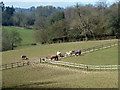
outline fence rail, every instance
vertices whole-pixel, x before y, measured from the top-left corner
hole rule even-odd
[[[30,61],[20,61],[22,62],[17,62],[8,64],[0,65],[0,70],[11,69],[16,67],[20,67],[25,66],[30,64]]]
[[[42,57],[40,60],[40,62],[41,62],[45,63],[43,62],[47,63],[56,65],[65,66],[71,67],[78,68],[85,70],[91,71],[102,70],[118,70],[120,66],[120,65],[87,65],[74,63],[59,61],[51,61],[44,58],[44,61],[42,61]],[[83,52],[80,54],[86,54],[86,53],[95,51],[103,49],[112,47],[120,44],[116,42],[107,44],[103,45],[100,45],[98,46],[85,49],[80,50]]]
[[[54,65],[65,66],[70,67],[77,68],[89,71],[95,71],[98,70],[96,71],[100,70],[98,71],[103,70],[118,70],[120,67],[120,65],[90,65],[80,64],[67,62],[61,61],[53,61],[48,60],[44,61],[41,61],[39,62],[53,64]]]
[[[49,59],[44,58],[40,58],[40,60],[36,60],[30,61],[31,60],[17,62],[8,64],[0,65],[0,70],[10,69],[18,67],[20,67],[32,64],[47,63],[57,65],[65,66],[79,68],[85,70],[117,70],[118,69],[120,65],[101,65],[97,66],[93,65],[87,65],[74,63],[59,61],[52,61]],[[102,49],[107,48],[109,48],[120,44],[115,42],[113,43],[106,44],[104,45],[100,45],[98,46],[85,49],[80,50],[83,52],[80,54],[85,54],[89,52],[91,52]]]
[[[119,45],[119,43],[117,42],[113,42],[115,43],[110,43],[106,44],[93,47],[85,49],[82,49],[81,51],[82,53],[80,54],[85,54],[89,52],[93,52],[99,50],[112,47]]]

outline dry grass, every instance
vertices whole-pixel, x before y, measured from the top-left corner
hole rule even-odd
[[[7,70],[4,70],[3,73],[3,87],[21,88],[28,87],[33,88],[31,87],[44,88],[78,88],[117,88],[118,86],[118,73],[117,71],[109,72],[88,72],[71,69],[68,69],[61,67],[52,66],[48,65],[39,64],[37,65],[32,65],[24,67]]]

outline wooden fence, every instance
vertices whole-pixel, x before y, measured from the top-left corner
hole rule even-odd
[[[0,70],[10,69],[18,67],[27,66],[25,65],[30,65],[30,61],[20,61],[22,62],[17,62],[8,64],[0,65]]]
[[[43,62],[43,63],[47,63],[55,65],[64,66],[77,68],[90,71],[94,71],[98,70],[96,71],[100,70],[99,71],[103,70],[107,71],[105,70],[118,70],[120,66],[120,65],[90,65],[80,64],[67,62],[59,61],[52,61],[49,59],[44,58],[40,58],[40,63]],[[113,43],[109,43],[104,45],[101,45],[94,47],[86,49],[82,49],[81,52],[82,50],[82,54],[86,54],[86,53],[95,51],[103,49],[112,47],[120,44],[116,42]]]
[[[82,70],[93,71],[105,71],[110,70],[108,71],[112,70],[110,71],[114,70],[118,70],[120,67],[120,65],[87,65],[83,64],[73,63],[61,61],[53,61],[48,60],[44,61],[39,61],[42,63],[46,63],[54,65],[63,66],[68,67],[77,68]]]
[[[107,48],[113,47],[118,45],[120,43],[116,42],[113,42],[115,43],[110,43],[106,44],[93,47],[85,49],[82,49],[81,51],[82,53],[80,54],[86,54],[86,53],[95,51]]]
[[[8,64],[0,65],[0,70],[10,69],[18,67],[20,67],[32,64],[45,63],[47,63],[52,64],[65,66],[79,68],[85,70],[117,70],[119,65],[97,65],[99,66],[89,65],[79,64],[66,62],[60,61],[52,61],[49,59],[44,58],[40,58],[40,60],[35,60],[31,61],[29,60],[17,62]],[[82,54],[83,54],[94,51],[106,48],[112,47],[117,45],[120,43],[113,42],[115,43],[104,44],[106,45],[101,45],[94,47],[86,49],[82,49],[81,52],[82,50]]]

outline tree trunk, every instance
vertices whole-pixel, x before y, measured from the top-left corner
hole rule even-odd
[[[85,41],[88,41],[88,38],[86,34],[85,35]]]
[[[11,46],[11,50],[14,50],[14,46],[12,42]]]

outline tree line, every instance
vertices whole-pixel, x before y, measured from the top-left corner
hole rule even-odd
[[[119,2],[113,3],[112,5],[108,6],[106,2],[99,2],[94,5],[89,4],[85,5],[77,4],[73,7],[68,7],[64,9],[64,8],[49,6],[39,6],[36,8],[33,7],[29,8],[29,12],[25,12],[24,10],[15,11],[15,9],[12,5],[12,7],[5,7],[3,3],[2,8],[2,25],[5,26],[16,26],[28,28],[35,30],[34,37],[37,43],[40,42],[43,44],[45,43],[62,42],[72,41],[81,40],[93,40],[102,39],[119,38],[119,33],[120,21],[119,23],[120,18],[118,15],[118,6]]]
[[[95,4],[97,5],[90,5],[92,4],[87,5],[83,5],[77,4],[73,7],[69,7],[63,10],[54,12],[50,16],[46,17],[38,18],[40,19],[39,23],[35,22],[36,28],[38,25],[38,27],[35,34],[36,38],[36,41],[44,43],[62,42],[74,41],[78,40],[82,41],[83,40],[97,40],[114,38],[119,38],[120,24],[119,20],[120,18],[118,15],[118,4],[120,3],[113,3],[112,5],[108,6],[107,3],[103,2],[99,2]]]

